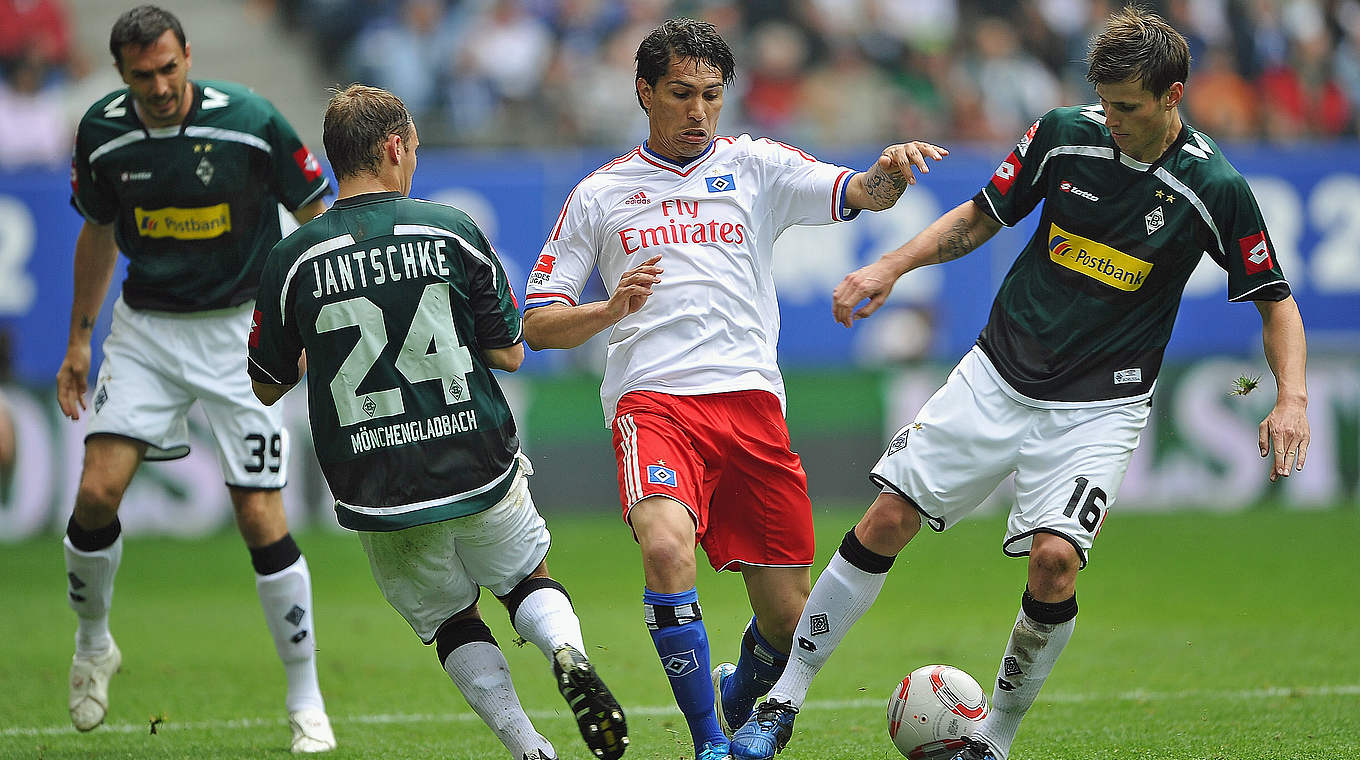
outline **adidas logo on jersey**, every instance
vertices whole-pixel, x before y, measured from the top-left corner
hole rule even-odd
[[[650,200],[648,199],[643,191],[639,191],[624,201],[625,205],[645,205],[650,203]]]

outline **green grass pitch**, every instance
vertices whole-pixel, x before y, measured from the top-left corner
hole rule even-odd
[[[1353,504],[1316,512],[1257,509],[1239,513],[1117,514],[1107,523],[1078,585],[1081,610],[1076,633],[1026,721],[1012,753],[1014,760],[1347,758],[1360,757],[1360,510]],[[282,674],[261,619],[247,555],[235,534],[202,540],[128,539],[117,586],[111,625],[126,658],[112,688],[107,724],[84,736],[69,726],[64,705],[75,618],[65,604],[61,550],[57,539],[0,547],[0,758],[282,758],[287,756]],[[978,516],[944,535],[924,534],[899,559],[879,600],[849,636],[816,682],[783,758],[898,758],[885,730],[884,701],[902,674],[936,661],[963,667],[990,691],[999,654],[1017,609],[1025,564],[1000,555],[1001,517]],[[378,594],[357,539],[345,533],[315,532],[298,536],[313,572],[321,681],[340,746],[331,758],[505,758],[504,750],[470,710],[434,659]],[[554,541],[549,566],[572,593],[593,659],[629,714],[632,760],[692,758],[686,732],[641,621],[641,577],[636,548],[611,506],[589,515],[549,515]],[[518,647],[500,603],[484,593],[482,611],[507,653],[522,702],[563,758],[590,758],[550,679],[547,663],[532,646]],[[747,615],[741,583],[733,573],[716,577],[704,567],[698,585],[716,661],[734,658]],[[860,511],[818,510],[819,570]]]

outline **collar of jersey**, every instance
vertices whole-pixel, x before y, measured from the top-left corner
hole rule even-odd
[[[342,207],[354,206],[372,202],[391,200],[403,197],[402,194],[396,191],[376,191],[358,194],[335,200],[332,205]]]
[[[129,113],[135,122],[149,138],[165,138],[181,136],[197,115],[202,96],[202,89],[194,80],[189,80],[189,85],[191,92],[191,103],[190,108],[179,124],[162,127],[148,127],[141,118],[135,102],[128,108]],[[131,97],[131,92],[129,88],[129,97]]]
[[[1140,172],[1148,172],[1164,163],[1177,153],[1187,141],[1190,135],[1189,125],[1183,122],[1182,127],[1177,136],[1164,152],[1157,159],[1150,163],[1145,163],[1125,154],[1113,141],[1111,136],[1110,142],[1114,149],[1120,162],[1130,168]]]
[[[709,157],[715,152],[716,139],[711,141],[704,152],[684,164],[679,164],[652,151],[648,146],[646,140],[638,149],[638,155],[645,161],[657,167],[673,172],[682,176],[688,176]]]

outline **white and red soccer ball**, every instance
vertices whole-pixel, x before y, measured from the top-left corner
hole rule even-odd
[[[910,760],[937,760],[950,758],[964,746],[963,737],[969,736],[988,713],[987,699],[980,685],[964,671],[950,666],[937,664],[924,666],[912,672],[897,685],[887,701],[888,732],[898,750]]]

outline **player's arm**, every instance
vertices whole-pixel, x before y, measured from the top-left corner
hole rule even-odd
[[[271,406],[284,396],[287,392],[293,388],[296,383],[292,384],[279,384],[263,383],[257,380],[252,379],[252,388],[257,399],[267,406]]]
[[[854,174],[846,187],[846,203],[850,208],[877,211],[892,207],[909,186],[917,182],[913,167],[928,174],[927,157],[938,161],[948,155],[949,150],[924,142],[915,141],[886,147],[878,159],[868,170]]]
[[[664,271],[658,264],[662,256],[658,254],[625,272],[608,300],[570,306],[558,302],[527,310],[523,324],[525,340],[534,351],[553,348],[573,348],[584,343],[593,336],[641,309],[652,293],[653,286],[660,282],[660,274]]]
[[[490,368],[513,372],[517,371],[522,364],[525,354],[523,343],[517,343],[511,346],[493,349],[489,348],[482,349],[482,355]]]
[[[855,319],[868,317],[884,304],[898,278],[918,267],[950,261],[962,257],[983,244],[1000,229],[1001,224],[981,210],[977,204],[970,199],[942,216],[902,246],[881,256],[877,261],[847,275],[833,291],[833,314],[837,322],[849,327]],[[867,298],[869,303],[859,306]]]
[[[1276,381],[1277,397],[1274,407],[1258,428],[1259,453],[1264,458],[1274,451],[1274,460],[1270,475],[1271,482],[1281,476],[1289,477],[1291,469],[1303,470],[1310,438],[1310,429],[1306,414],[1307,394],[1305,374],[1306,340],[1301,316],[1294,298],[1290,296],[1280,301],[1255,301],[1262,318],[1262,331],[1265,355]]]
[[[323,198],[319,197],[313,201],[290,212],[299,225],[304,224],[311,220],[320,214],[327,208]]]
[[[91,341],[95,322],[110,284],[116,264],[118,252],[113,223],[105,225],[96,224],[86,220],[83,225],[76,241],[74,260],[74,289],[67,349],[57,377],[58,401],[63,414],[75,421],[79,419],[81,410],[86,408],[84,397],[87,388],[91,362]]]

